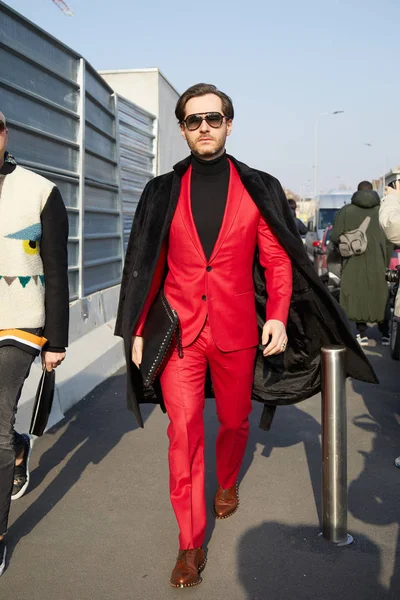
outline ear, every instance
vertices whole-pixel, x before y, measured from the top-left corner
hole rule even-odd
[[[233,120],[232,119],[228,119],[230,120],[227,120],[227,135],[228,137],[231,133],[233,124]]]

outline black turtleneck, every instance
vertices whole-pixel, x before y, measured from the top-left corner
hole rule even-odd
[[[225,210],[229,183],[230,172],[228,160],[225,153],[220,157],[207,162],[192,155],[191,201],[192,212],[195,225],[207,259],[209,259],[211,255],[221,227]]]

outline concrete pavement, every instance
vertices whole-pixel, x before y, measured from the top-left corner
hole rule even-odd
[[[320,400],[316,397],[296,406],[280,408],[269,434],[257,428],[261,409],[257,404],[253,412],[251,437],[242,474],[240,509],[233,518],[215,523],[210,512],[216,484],[214,450],[217,427],[213,400],[208,400],[205,412],[207,439],[207,494],[209,507],[208,560],[201,586],[186,590],[171,589],[167,581],[177,553],[177,529],[168,496],[166,417],[152,404],[144,408],[145,430],[140,430],[125,407],[123,371],[108,379],[68,413],[62,422],[36,442],[31,464],[31,485],[28,493],[12,505],[9,538],[9,567],[0,580],[0,600],[153,600],[189,597],[195,600],[334,600],[384,600],[400,598],[399,484],[400,471],[393,466],[393,458],[400,454],[400,363],[389,359],[389,350],[374,343],[366,350],[382,381],[380,386],[348,382],[349,492],[349,529],[356,541],[348,548],[335,548],[318,538],[321,499],[320,450]]]

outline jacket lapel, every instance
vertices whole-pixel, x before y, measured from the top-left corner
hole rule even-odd
[[[192,242],[203,261],[207,263],[203,247],[201,243],[193,217],[191,206],[191,181],[192,167],[190,166],[182,178],[181,193],[179,204],[179,208],[185,228]]]
[[[244,187],[236,170],[231,161],[229,161],[230,169],[230,174],[228,192],[226,206],[222,224],[209,261],[210,263],[215,259],[229,232],[233,224],[239,209],[243,197]]]

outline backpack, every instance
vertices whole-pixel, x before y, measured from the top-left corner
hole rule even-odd
[[[343,258],[348,258],[355,255],[361,255],[367,250],[367,239],[366,232],[371,219],[368,215],[357,229],[342,234],[339,238],[339,252]]]

